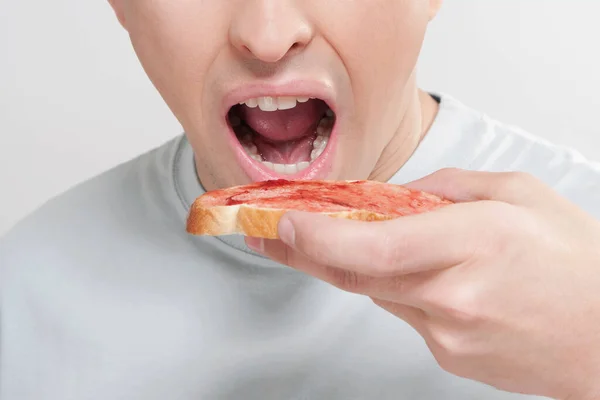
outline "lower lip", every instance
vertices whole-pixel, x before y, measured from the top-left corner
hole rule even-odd
[[[333,150],[337,144],[337,120],[334,125],[327,144],[322,154],[315,160],[310,163],[309,167],[295,174],[280,174],[268,168],[262,163],[251,158],[243,148],[231,126],[227,122],[227,127],[234,152],[239,164],[250,179],[254,182],[282,179],[295,180],[326,180],[331,171],[333,164]]]

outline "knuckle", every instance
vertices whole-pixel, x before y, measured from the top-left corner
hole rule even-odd
[[[470,240],[466,241],[462,244],[464,252],[473,257],[492,255],[498,255],[497,248],[501,240],[505,237],[512,236],[516,225],[515,206],[511,204],[493,200],[492,200],[473,205],[474,214],[474,218],[485,222],[476,225]]]
[[[343,270],[335,268],[328,268],[332,283],[337,287],[342,290],[353,293],[357,293],[361,292],[365,288],[366,280],[355,272]]]
[[[445,371],[449,373],[454,373],[456,368],[456,361],[454,356],[444,348],[436,342],[429,345],[432,353],[438,365]],[[435,340],[434,338],[430,340]]]
[[[436,173],[441,177],[447,177],[454,176],[465,171],[461,169],[454,167],[446,167],[441,169]]]
[[[452,364],[453,364],[451,359],[445,355],[438,352],[434,353],[434,357],[439,366],[445,371],[449,373],[453,372]]]
[[[445,353],[434,353],[434,357],[437,363],[440,367],[444,371],[453,375],[460,377],[468,378],[470,375],[467,371],[464,365],[464,361],[453,356]]]
[[[466,345],[464,340],[458,335],[443,329],[436,329],[431,332],[431,337],[435,344],[437,356],[444,360],[444,364],[449,364],[451,360],[456,360],[466,353]]]
[[[505,192],[520,191],[531,188],[531,186],[536,184],[537,180],[530,174],[526,172],[516,171],[518,172],[511,172],[503,173],[501,176],[498,189],[505,191]]]
[[[389,234],[385,234],[380,241],[374,241],[368,250],[369,259],[373,261],[370,270],[373,277],[384,277],[389,275],[402,273],[402,258],[404,245],[402,239]]]
[[[455,375],[464,376],[464,370],[465,364],[468,364],[468,360],[472,358],[472,350],[470,346],[469,341],[464,335],[454,333],[444,330],[437,329],[430,332],[429,347],[438,365],[445,371]]]
[[[388,284],[389,286],[388,291],[395,294],[400,295],[404,294],[409,291],[408,290],[407,279],[404,275],[399,275],[389,279]]]
[[[448,317],[463,324],[473,325],[483,321],[484,317],[482,311],[482,301],[476,289],[474,288],[461,288],[454,293],[445,296],[440,305],[441,311]]]
[[[525,243],[527,238],[537,233],[531,228],[536,227],[529,214],[521,208],[508,203],[494,201],[486,204],[483,212],[493,216],[493,218],[487,218],[488,223],[480,225],[480,231],[475,240],[473,248],[478,255],[485,257],[496,257],[500,254],[503,254],[516,244]]]
[[[331,247],[327,237],[318,237],[318,240],[313,240],[312,236],[306,235],[306,237],[302,236],[302,237],[299,236],[296,241],[296,246],[300,252],[304,254],[308,257],[313,260],[327,260],[326,256],[329,256],[329,252],[325,249],[328,247],[332,248]]]

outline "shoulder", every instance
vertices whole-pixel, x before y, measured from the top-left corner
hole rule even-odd
[[[517,171],[529,173],[550,186],[555,190],[587,211],[600,218],[600,162],[588,159],[575,149],[558,145],[519,127],[501,122],[464,104],[449,96],[443,96],[441,112],[445,113],[444,119],[450,122],[461,136],[461,140],[473,151],[464,155],[468,158],[466,167],[470,169],[502,172],[507,171]]]
[[[182,218],[185,210],[178,200],[171,178],[172,161],[179,143],[179,138],[76,186],[63,194],[50,200],[19,223],[0,239],[0,273],[6,273],[5,269],[15,264],[16,268],[27,264],[46,265],[54,263],[80,263],[86,258],[115,254],[128,238],[140,240],[141,234],[150,234],[157,231],[178,229],[175,221]]]

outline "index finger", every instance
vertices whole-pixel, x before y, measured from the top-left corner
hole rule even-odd
[[[448,168],[436,172],[418,180],[405,184],[408,188],[425,191],[457,202],[463,202],[484,200],[499,201],[517,205],[537,205],[541,203],[540,199],[544,199],[551,195],[548,187],[529,174],[520,172],[497,172],[475,171]]]
[[[481,231],[478,218],[473,215],[469,216],[470,210],[474,213],[479,205],[474,203],[452,205],[435,211],[382,222],[366,222],[332,218],[318,214],[291,212],[283,216],[279,224],[279,234],[282,241],[314,262],[374,277],[383,277],[445,268],[462,263],[470,258],[481,237]]]

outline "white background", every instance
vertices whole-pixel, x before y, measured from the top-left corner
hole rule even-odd
[[[36,0],[22,1],[0,0],[0,235],[18,220],[48,199],[81,181],[160,144],[180,133],[180,128],[141,70],[126,36],[113,17],[107,2],[100,0]],[[506,122],[517,125],[556,142],[574,147],[589,157],[600,160],[600,129],[597,123],[598,93],[600,89],[600,0],[446,0],[443,10],[431,28],[420,64],[420,81],[425,89],[447,92],[462,101]]]

